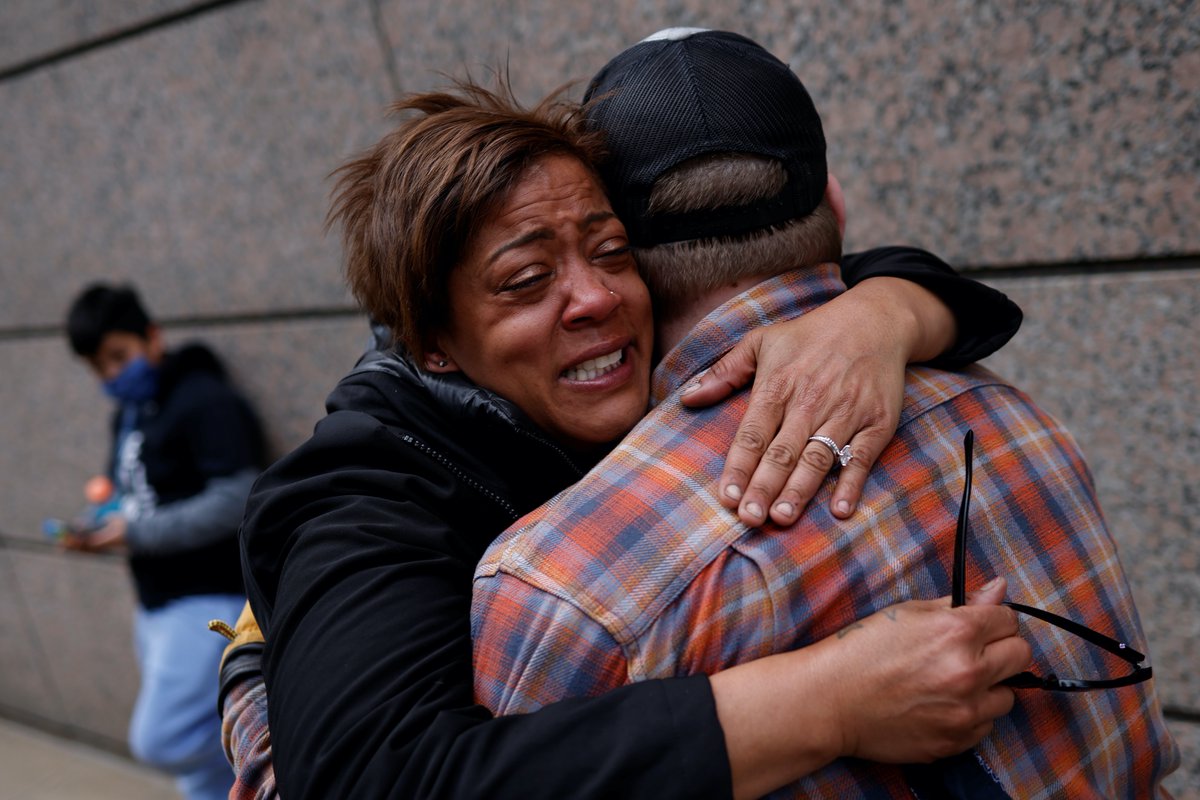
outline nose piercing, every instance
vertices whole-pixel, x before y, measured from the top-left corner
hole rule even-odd
[[[610,289],[609,292],[609,294],[614,296],[616,295],[615,291],[614,291]]]

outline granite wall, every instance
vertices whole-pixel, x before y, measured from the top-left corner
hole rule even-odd
[[[137,680],[129,646],[132,600],[121,560],[61,555],[38,533],[41,518],[74,510],[83,481],[102,464],[106,403],[61,340],[62,311],[82,284],[99,278],[134,281],[175,342],[197,335],[215,344],[264,415],[275,453],[300,442],[320,414],[323,395],[360,350],[366,331],[339,280],[337,243],[322,235],[329,170],[384,131],[386,103],[399,92],[440,85],[440,75],[506,65],[520,95],[531,98],[569,79],[584,78],[622,47],[668,24],[726,28],[746,32],[793,65],[805,80],[826,120],[831,162],[849,196],[851,248],[901,242],[926,246],[1012,295],[1028,313],[1023,331],[990,365],[1016,380],[1071,427],[1089,458],[1148,629],[1160,693],[1185,751],[1185,768],[1171,784],[1179,797],[1200,797],[1200,536],[1200,431],[1194,399],[1200,391],[1200,136],[1200,9],[1190,0],[987,2],[975,0],[816,3],[764,2],[510,0],[447,3],[434,0],[53,0],[9,0],[0,7],[0,368],[6,413],[0,421],[0,714],[119,749]]]

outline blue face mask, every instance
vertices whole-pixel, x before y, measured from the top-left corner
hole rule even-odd
[[[152,366],[144,356],[139,356],[132,359],[116,377],[103,383],[104,392],[122,403],[142,403],[154,398],[157,393],[159,380],[159,371],[157,367]]]

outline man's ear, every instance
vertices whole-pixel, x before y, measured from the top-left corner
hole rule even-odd
[[[845,200],[841,185],[834,173],[829,172],[827,185],[825,193],[825,197],[833,211],[838,222],[840,232],[844,237],[846,222],[846,215]]]

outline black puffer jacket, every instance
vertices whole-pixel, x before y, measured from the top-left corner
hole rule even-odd
[[[513,406],[465,381],[422,374],[402,358],[375,353],[339,384],[311,440],[271,468],[255,486],[243,528],[249,597],[268,641],[264,660],[277,779],[283,798],[428,797],[577,796],[585,763],[606,796],[633,779],[661,787],[686,773],[699,790],[711,781],[730,783],[719,730],[706,678],[641,685],[594,701],[564,704],[549,713],[495,720],[473,703],[469,627],[471,580],[476,563],[493,537],[521,515],[583,475],[586,465],[535,430]]]

